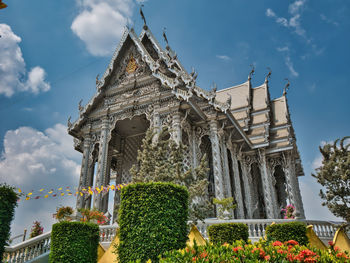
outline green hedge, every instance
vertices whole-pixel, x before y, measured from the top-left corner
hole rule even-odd
[[[249,234],[247,225],[246,225],[242,223],[224,223],[220,224],[215,224],[208,227],[208,233],[210,242],[217,244],[229,243],[230,244],[237,240],[242,240],[246,242],[248,241]]]
[[[267,240],[270,241],[279,241],[283,242],[291,240],[294,240],[298,242],[302,245],[307,245],[308,243],[308,239],[306,233],[306,224],[305,224],[301,222],[289,222],[291,223],[275,224],[271,225],[266,228],[266,232]]]
[[[169,250],[184,248],[186,245],[188,231],[187,227],[188,209],[188,200],[189,194],[185,187],[169,183],[136,183],[123,188],[121,192],[121,204],[119,212],[119,223],[120,231],[119,233],[120,243],[115,252],[117,252],[120,262],[133,262],[139,260],[145,262],[150,259],[154,262],[158,262],[158,256]]]
[[[99,227],[95,224],[91,223],[77,222],[66,222],[62,222],[54,224],[52,228],[51,239],[51,248],[49,260],[50,263],[97,263],[97,250],[99,242]]]
[[[0,184],[0,262],[3,257],[4,249],[4,247],[9,244],[7,244],[10,234],[10,228],[11,222],[14,216],[15,207],[17,206],[17,200],[19,196],[17,194],[14,190],[14,188],[9,186],[5,184]]]

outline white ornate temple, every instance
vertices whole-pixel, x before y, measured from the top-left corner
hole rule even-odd
[[[158,131],[165,125],[169,126],[174,140],[189,146],[184,162],[186,167],[196,167],[204,153],[207,157],[210,169],[208,176],[210,197],[223,198],[233,196],[237,204],[233,217],[237,219],[281,218],[281,208],[292,203],[296,208],[296,215],[301,218],[305,217],[299,188],[298,177],[304,175],[297,147],[285,91],[281,98],[270,99],[268,78],[258,87],[251,87],[251,73],[245,83],[221,90],[214,88],[209,91],[196,86],[196,72],[188,73],[180,63],[176,54],[168,45],[163,49],[146,25],[138,37],[133,29],[126,30],[103,76],[96,80],[96,93],[85,107],[79,105],[80,116],[74,123],[68,122],[68,132],[74,137],[75,149],[83,153],[79,188],[131,182],[129,170],[136,161],[137,151],[140,147],[146,130],[150,127]],[[109,192],[93,195],[93,205],[90,195],[78,196],[77,207],[94,207],[106,213],[108,209]],[[119,203],[119,194],[116,190],[114,205]]]

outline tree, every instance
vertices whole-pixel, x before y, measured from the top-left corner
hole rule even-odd
[[[321,153],[323,157],[322,166],[316,169],[316,174],[312,174],[313,177],[317,178],[317,180],[325,189],[325,193],[321,188],[320,193],[320,197],[325,200],[322,204],[323,206],[327,206],[330,211],[336,216],[341,217],[348,223],[350,223],[350,143],[344,146],[345,140],[350,138],[350,135],[339,140],[338,138],[333,144],[328,144],[319,147]],[[339,141],[339,146],[336,145]]]
[[[21,195],[15,192],[15,188],[5,184],[0,184],[0,261],[2,260],[4,251],[5,251],[4,247],[8,244],[8,240],[10,236],[11,222],[14,216],[15,210],[17,206],[17,201],[20,196]]]
[[[201,160],[200,163],[196,168],[185,171],[184,166],[184,154],[187,148],[181,142],[178,146],[175,141],[171,139],[168,128],[163,128],[158,135],[155,141],[155,133],[150,129],[147,130],[142,146],[142,150],[139,150],[137,158],[138,164],[133,166],[130,171],[133,182],[171,182],[176,184],[185,186],[189,192],[189,219],[193,221],[195,224],[200,220],[204,220],[212,210],[213,206],[208,198],[208,179],[207,181],[208,166],[205,155]]]

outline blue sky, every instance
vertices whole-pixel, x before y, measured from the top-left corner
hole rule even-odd
[[[165,26],[169,43],[177,53],[180,60],[189,71],[193,65],[199,73],[197,83],[206,90],[214,80],[219,89],[242,83],[247,79],[251,64],[255,65],[256,73],[251,80],[254,86],[261,85],[268,71],[267,67],[271,67],[270,93],[272,98],[281,96],[287,77],[292,82],[288,97],[291,114],[306,176],[300,179],[303,198],[307,217],[314,219],[334,219],[327,209],[321,207],[318,195],[319,187],[310,174],[321,162],[318,146],[323,142],[331,141],[349,134],[350,128],[349,90],[350,62],[350,3],[346,0],[335,0],[245,1],[241,0],[227,1],[182,0],[178,1],[149,0],[145,3],[144,12],[150,29],[163,45],[162,31]],[[138,11],[139,3],[132,0],[77,0],[43,1],[3,0],[9,7],[0,11],[0,180],[28,190],[77,184],[81,155],[73,150],[72,140],[65,132],[66,119],[71,115],[73,120],[77,117],[79,99],[85,104],[95,92],[95,79],[97,74],[102,75],[122,34],[124,25],[129,24],[134,26],[137,32],[141,32],[142,22]],[[14,221],[13,234],[18,234],[34,220],[42,220],[47,231],[52,220],[51,215],[59,204],[75,204],[74,197],[48,200],[35,200],[20,204]]]

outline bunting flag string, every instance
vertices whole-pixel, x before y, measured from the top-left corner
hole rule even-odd
[[[46,192],[44,188],[41,188],[37,191],[33,191],[33,190],[27,193],[23,193],[23,191],[19,188],[17,188],[17,192],[23,196],[25,197],[18,199],[18,202],[21,201],[33,200],[42,199],[59,196],[59,197],[68,196],[76,196],[81,195],[79,196],[98,194],[102,193],[106,193],[112,190],[113,191],[118,191],[127,185],[128,184],[117,184],[115,185],[111,185],[96,187],[89,187],[75,188],[71,189],[68,185],[66,188],[60,187],[56,189],[51,189],[47,191]]]

